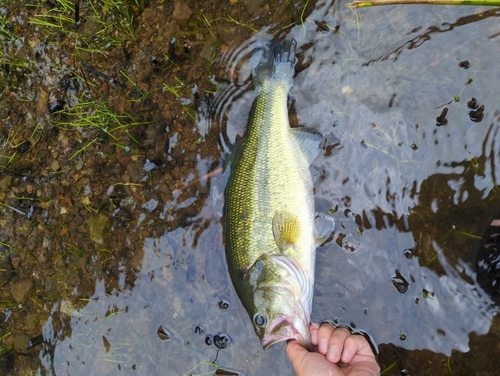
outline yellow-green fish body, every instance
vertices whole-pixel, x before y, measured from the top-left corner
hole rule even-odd
[[[309,169],[310,162],[319,151],[321,134],[309,128],[290,128],[287,107],[287,97],[292,84],[295,60],[294,54],[296,42],[292,40],[278,44],[272,49],[270,57],[256,68],[253,79],[258,95],[253,107],[246,138],[235,154],[226,190],[225,231],[227,260],[234,286],[254,325],[255,330],[266,349],[274,343],[295,337],[304,347],[310,347],[309,329],[314,279],[315,248],[313,183]]]

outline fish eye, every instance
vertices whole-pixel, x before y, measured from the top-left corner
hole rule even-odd
[[[266,324],[266,320],[265,316],[259,313],[255,314],[253,319],[254,323],[258,326],[264,326]]]

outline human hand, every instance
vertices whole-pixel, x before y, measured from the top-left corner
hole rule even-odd
[[[311,324],[310,328],[311,338],[314,348],[314,352],[310,352],[302,347],[295,339],[288,343],[286,348],[287,354],[298,376],[375,376],[379,375],[380,369],[375,358],[375,356],[367,340],[361,335],[352,335],[348,329],[340,327],[336,328],[327,323],[323,323],[321,327],[315,324]]]

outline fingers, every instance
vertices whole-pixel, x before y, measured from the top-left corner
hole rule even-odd
[[[312,343],[318,346],[318,352],[326,356],[327,360],[333,363],[341,362],[347,364],[352,361],[355,355],[367,356],[374,357],[372,350],[366,339],[360,335],[352,335],[348,329],[340,327],[341,328],[336,328],[332,325],[328,323],[323,323],[319,328],[311,326],[311,336],[314,338]]]
[[[314,347],[318,345],[318,335],[319,325],[314,323],[313,322],[310,326],[310,331],[311,341]]]
[[[359,335],[350,335],[345,339],[344,344],[344,349],[342,353],[341,360],[343,363],[347,363],[351,362],[353,358],[357,355],[362,357],[366,357],[375,358],[373,351],[370,346],[367,340],[363,336]]]
[[[318,335],[318,351],[322,354],[326,356],[327,360],[333,363],[338,363],[341,359],[341,357],[346,349],[344,349],[344,343],[347,337],[351,335],[348,329],[342,328],[334,328],[331,324],[325,323],[319,328]]]
[[[368,341],[361,335],[352,335],[348,329],[339,327],[335,328],[332,324],[324,323],[319,327],[315,324],[310,325],[311,341],[318,350],[310,352],[304,348],[295,340],[291,340],[287,343],[286,352],[298,376],[322,375],[324,374],[335,375],[339,375],[343,374],[341,370],[345,365],[349,365],[350,374],[355,375],[370,375],[374,376],[379,374],[380,370]]]
[[[328,351],[329,345],[330,340],[335,330],[335,329],[332,325],[325,323],[319,327],[317,335],[318,335],[318,352],[324,355],[326,355]]]
[[[324,356],[316,352],[310,352],[305,349],[295,340],[291,340],[287,344],[286,350],[297,376],[327,375],[341,375],[337,366],[326,360]]]

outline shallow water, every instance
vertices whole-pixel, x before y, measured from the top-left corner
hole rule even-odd
[[[318,248],[313,320],[336,319],[368,331],[380,346],[381,368],[388,374],[495,374],[499,329],[495,318],[497,307],[475,281],[474,254],[483,231],[500,209],[496,183],[499,172],[498,46],[500,11],[469,7],[400,6],[349,10],[345,3],[323,2],[308,5],[277,2],[256,9],[246,1],[220,6],[199,3],[190,15],[187,3],[177,1],[165,28],[160,12],[169,13],[168,4],[151,2],[139,19],[142,26],[134,40],[109,60],[98,55],[73,57],[77,63],[92,64],[111,75],[122,69],[152,95],[137,102],[137,88],[118,89],[87,72],[93,87],[82,81],[63,96],[73,107],[78,101],[69,94],[112,101],[110,107],[126,112],[144,124],[115,139],[104,136],[73,159],[69,158],[87,142],[87,133],[64,129],[52,136],[54,119],[43,110],[49,94],[58,93],[54,81],[66,72],[82,73],[71,65],[44,66],[57,56],[57,48],[40,49],[44,82],[34,89],[26,80],[2,93],[2,106],[12,97],[37,100],[42,105],[9,112],[2,135],[2,167],[28,177],[28,181],[2,171],[2,202],[28,212],[31,202],[19,199],[39,190],[34,217],[29,219],[3,205],[1,238],[6,265],[13,270],[2,289],[1,302],[9,300],[19,281],[32,280],[34,284],[24,301],[4,306],[0,337],[9,348],[0,359],[11,374],[101,375],[132,374],[212,374],[219,368],[246,374],[284,375],[293,373],[281,343],[264,353],[231,284],[225,263],[222,229],[225,175],[203,176],[221,167],[230,147],[244,132],[254,94],[250,82],[251,70],[267,42],[274,37],[298,40],[298,69],[290,96],[291,124],[317,128],[323,135],[323,151],[310,168],[315,182],[317,211],[335,217],[336,229],[330,240]],[[42,139],[9,161],[14,146],[33,133]],[[485,108],[481,122],[471,121],[466,103],[473,97]],[[191,49],[166,53],[173,35]],[[206,344],[206,335],[229,340],[226,349]],[[162,84],[176,87],[188,106],[184,107]],[[26,341],[42,332],[45,342],[28,349]],[[157,70],[151,56],[175,59],[173,67],[164,59]],[[436,126],[436,119],[447,106],[446,125]],[[206,25],[203,19],[230,16],[239,23],[226,19]],[[27,133],[14,133],[21,122],[29,124]],[[191,95],[194,83],[200,88],[200,98]],[[317,27],[315,20],[326,23],[328,30]],[[29,29],[32,41],[41,30]],[[459,66],[465,59],[471,64],[467,70]],[[8,50],[20,54],[15,43]],[[16,7],[21,16],[29,11]]]

